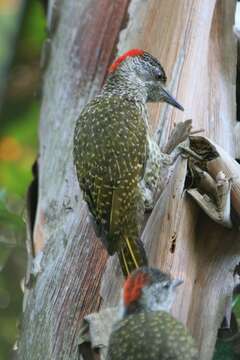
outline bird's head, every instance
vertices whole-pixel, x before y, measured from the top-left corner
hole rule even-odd
[[[130,274],[125,282],[122,295],[123,311],[123,316],[124,316],[141,311],[170,311],[170,309],[174,300],[175,296],[176,287],[184,281],[177,279],[173,279],[168,275],[155,268],[141,267]]]
[[[116,59],[114,63],[110,66],[109,71],[109,78],[116,75],[121,78],[125,78],[129,82],[136,86],[140,91],[144,91],[146,95],[146,101],[151,102],[166,102],[179,109],[184,110],[183,108],[174,98],[167,90],[165,86],[167,79],[165,72],[162,66],[158,60],[150,54],[140,49],[132,49]]]

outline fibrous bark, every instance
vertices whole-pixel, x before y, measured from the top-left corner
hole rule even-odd
[[[60,1],[50,1],[48,24],[49,34],[48,45],[45,49],[44,64],[45,72],[44,76],[43,95],[39,134],[40,142],[38,167],[39,171],[39,193],[33,238],[34,260],[29,267],[35,280],[26,285],[33,286],[25,290],[21,337],[19,344],[18,357],[25,360],[46,359],[76,359],[81,320],[84,315],[98,309],[101,301],[99,293],[100,282],[107,255],[100,242],[96,239],[93,231],[87,220],[86,205],[82,200],[73,165],[72,152],[72,141],[74,125],[82,107],[101,87],[109,64],[112,60],[113,52],[121,26],[125,19],[128,1],[91,0],[82,2],[74,0]]]

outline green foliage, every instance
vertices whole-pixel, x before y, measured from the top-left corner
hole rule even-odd
[[[40,76],[39,61],[42,42],[45,36],[45,20],[40,1],[27,1],[27,7],[23,7],[24,2],[3,0],[5,6],[0,7],[0,78],[9,79],[7,88],[5,92],[4,101],[1,111],[0,156],[0,360],[10,359],[12,355],[12,349],[17,338],[22,308],[22,293],[20,285],[23,281],[26,264],[26,248],[25,243],[26,231],[23,219],[25,204],[26,191],[32,177],[31,170],[32,165],[37,155],[37,129],[40,110],[40,102],[36,95],[39,91],[40,85]],[[2,101],[2,90],[5,86],[0,86],[0,106]],[[1,13],[1,8],[5,11]]]
[[[39,114],[39,103],[35,100],[28,105],[24,112],[20,112],[20,114],[13,114],[11,120],[2,130],[2,136],[0,140],[0,157],[1,155],[1,142],[3,143],[5,139],[12,139],[13,141],[7,144],[8,150],[4,159],[0,163],[0,187],[3,187],[9,194],[17,194],[23,198],[25,195],[27,186],[31,179],[31,166],[36,157],[37,147],[37,121]]]
[[[240,359],[240,355],[239,350],[240,350],[240,346],[235,346],[240,343],[240,331],[239,327],[240,323],[240,296],[239,294],[234,297],[234,298],[232,306],[232,310],[234,313],[236,317],[238,324],[238,332],[236,333],[231,333],[231,331],[229,328],[229,335],[225,338],[218,339],[216,343],[214,357],[213,355],[213,360],[238,360]]]
[[[14,8],[10,7],[5,9],[1,14],[0,12],[0,45],[1,43],[0,50],[0,75],[1,79],[7,66],[13,50],[13,49],[8,45],[12,43],[17,31],[17,17],[19,8]]]
[[[238,355],[235,355],[231,343],[228,343],[221,340],[217,340],[215,353],[214,354],[213,360],[239,360],[239,357],[235,357]]]
[[[23,221],[22,216],[12,212],[7,204],[7,199],[6,194],[4,191],[0,191],[0,242],[12,244],[16,244],[16,240],[19,236],[19,231],[24,233],[25,229],[25,225]],[[14,200],[14,205],[15,209],[20,206],[16,205],[17,200]],[[7,232],[7,236],[5,235]],[[12,241],[13,239],[14,237],[14,241]]]
[[[22,219],[21,209],[23,205],[19,199],[9,199],[4,191],[0,191],[0,321],[1,325],[0,330],[0,359],[7,359],[13,345],[16,339],[17,329],[16,324],[21,308],[21,300],[22,296],[20,288],[20,282],[22,279],[24,272],[24,265],[26,260],[26,256],[24,240],[26,236],[26,232],[25,225]],[[10,208],[18,210],[19,214],[13,213]]]
[[[35,57],[39,58],[39,50],[45,37],[45,30],[46,22],[44,16],[42,7],[40,1],[28,1],[27,8],[27,12],[32,15],[26,16],[25,15],[21,29],[21,36],[18,43],[18,51],[17,56],[18,60],[21,57],[25,59],[28,57],[32,58]]]
[[[239,294],[234,298],[233,305],[233,311],[234,311],[236,315],[240,322],[240,294]]]

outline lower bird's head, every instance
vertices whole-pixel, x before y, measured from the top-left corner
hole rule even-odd
[[[149,53],[139,49],[132,49],[116,59],[109,69],[109,78],[121,79],[131,86],[144,94],[146,101],[151,102],[166,102],[179,109],[184,110],[183,108],[165,88],[167,78],[164,69],[158,60]]]
[[[125,282],[122,295],[123,311],[123,316],[142,311],[170,311],[170,309],[174,300],[175,296],[176,287],[184,281],[177,279],[173,279],[168,275],[155,268],[141,267],[130,274]]]

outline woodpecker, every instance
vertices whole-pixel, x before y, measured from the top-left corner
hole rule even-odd
[[[125,282],[122,294],[122,308],[121,319],[114,324],[109,340],[107,360],[194,360],[198,359],[198,352],[193,339],[182,324],[169,314],[170,309],[174,300],[176,287],[182,283],[182,280],[173,279],[168,275],[155,268],[141,267],[136,270],[129,276]]]
[[[139,236],[144,214],[145,207],[152,208],[153,200],[161,170],[161,164],[162,156],[158,146],[150,137],[148,127],[148,114],[146,103],[164,101],[183,111],[182,106],[170,95],[165,86],[167,78],[164,70],[158,60],[148,53],[140,49],[133,49],[120,56],[110,67],[107,79],[100,93],[84,107],[76,123],[74,135],[73,158],[80,187],[84,198],[87,203],[96,234],[102,241],[110,256],[117,252],[124,275],[126,276],[140,266],[147,265],[147,258]]]

